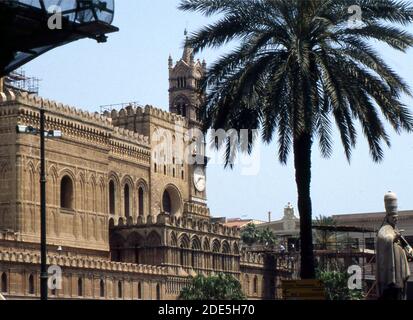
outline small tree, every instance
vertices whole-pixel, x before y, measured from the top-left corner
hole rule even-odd
[[[272,248],[273,247],[278,243],[277,238],[272,230],[271,231],[268,227],[264,229],[259,231],[258,234],[258,242],[268,248]]]
[[[246,244],[250,246],[257,243],[262,245],[268,248],[271,248],[278,243],[276,235],[268,227],[264,229],[260,230],[257,229],[255,224],[250,223],[241,230],[241,240]]]
[[[179,298],[181,300],[242,300],[247,299],[242,291],[240,282],[237,279],[230,275],[224,274],[219,274],[207,277],[202,275],[198,275],[192,279],[191,283],[182,289]]]
[[[350,289],[348,286],[349,273],[342,271],[332,271],[318,270],[317,274],[317,278],[322,281],[325,287],[327,300],[360,300],[364,298],[362,290]]]
[[[241,231],[241,239],[243,242],[244,243],[250,246],[258,241],[258,231],[255,224],[253,223],[249,223],[248,225],[244,227]]]

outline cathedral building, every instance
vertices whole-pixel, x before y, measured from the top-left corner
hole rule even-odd
[[[0,292],[8,299],[34,299],[40,296],[40,186],[39,181],[40,153],[38,136],[16,133],[16,125],[39,127],[39,109],[44,108],[46,115],[46,130],[61,130],[62,138],[46,140],[47,195],[47,235],[48,265],[61,268],[60,286],[49,291],[49,298],[57,299],[176,299],[191,277],[200,274],[208,275],[220,273],[230,274],[239,279],[249,299],[274,299],[277,279],[274,266],[262,254],[250,252],[240,246],[240,229],[213,221],[207,204],[206,183],[207,162],[204,153],[204,142],[200,133],[199,110],[203,97],[199,84],[206,69],[206,63],[195,60],[191,48],[185,45],[182,58],[175,64],[169,58],[169,112],[149,106],[128,106],[119,110],[109,110],[102,113],[91,113],[39,97],[33,94],[4,87],[0,93]]]

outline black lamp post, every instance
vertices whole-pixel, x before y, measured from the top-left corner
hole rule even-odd
[[[106,41],[106,34],[119,31],[112,25],[114,14],[114,0],[78,0],[69,2],[63,1],[66,6],[60,13],[62,20],[62,28],[50,30],[48,23],[53,14],[48,11],[47,4],[55,3],[45,0],[34,0],[29,3],[24,0],[4,1],[0,0],[0,39],[2,46],[0,53],[0,77],[6,75],[24,64],[46,52],[55,48],[80,39],[89,38],[102,42]],[[62,136],[60,131],[45,131],[45,111],[42,104],[40,111],[40,129],[24,126],[17,126],[17,133],[40,134],[40,149],[41,171],[40,175],[41,197],[41,273],[40,277],[41,287],[41,300],[47,300],[48,288],[46,226],[46,184],[45,161],[45,137],[54,138]]]
[[[41,285],[41,300],[47,300],[48,292],[48,288],[47,284],[48,280],[47,263],[47,253],[46,230],[46,184],[45,161],[45,112],[42,104],[40,111],[40,159],[41,163],[40,170],[40,186],[41,208],[41,269],[40,279]]]
[[[40,111],[40,129],[35,128],[28,126],[17,125],[17,133],[22,134],[40,135],[40,192],[41,214],[40,218],[41,230],[41,263],[40,284],[41,300],[47,300],[48,292],[48,283],[47,260],[46,223],[46,181],[45,158],[45,138],[58,138],[62,137],[61,131],[53,130],[45,131],[45,111],[42,104]]]

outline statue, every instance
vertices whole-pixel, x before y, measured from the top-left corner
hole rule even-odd
[[[410,256],[412,250],[400,233],[397,227],[398,212],[397,207],[397,198],[396,194],[390,192],[385,195],[384,199],[386,211],[386,215],[385,220],[377,235],[376,256],[376,277],[379,299],[384,300],[406,300],[407,281],[410,275],[409,265],[407,258],[407,252]]]

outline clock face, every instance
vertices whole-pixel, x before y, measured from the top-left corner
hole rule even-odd
[[[197,167],[194,171],[193,177],[194,181],[194,185],[196,189],[200,192],[202,192],[205,190],[206,186],[206,180],[205,173],[203,169],[199,167]]]

